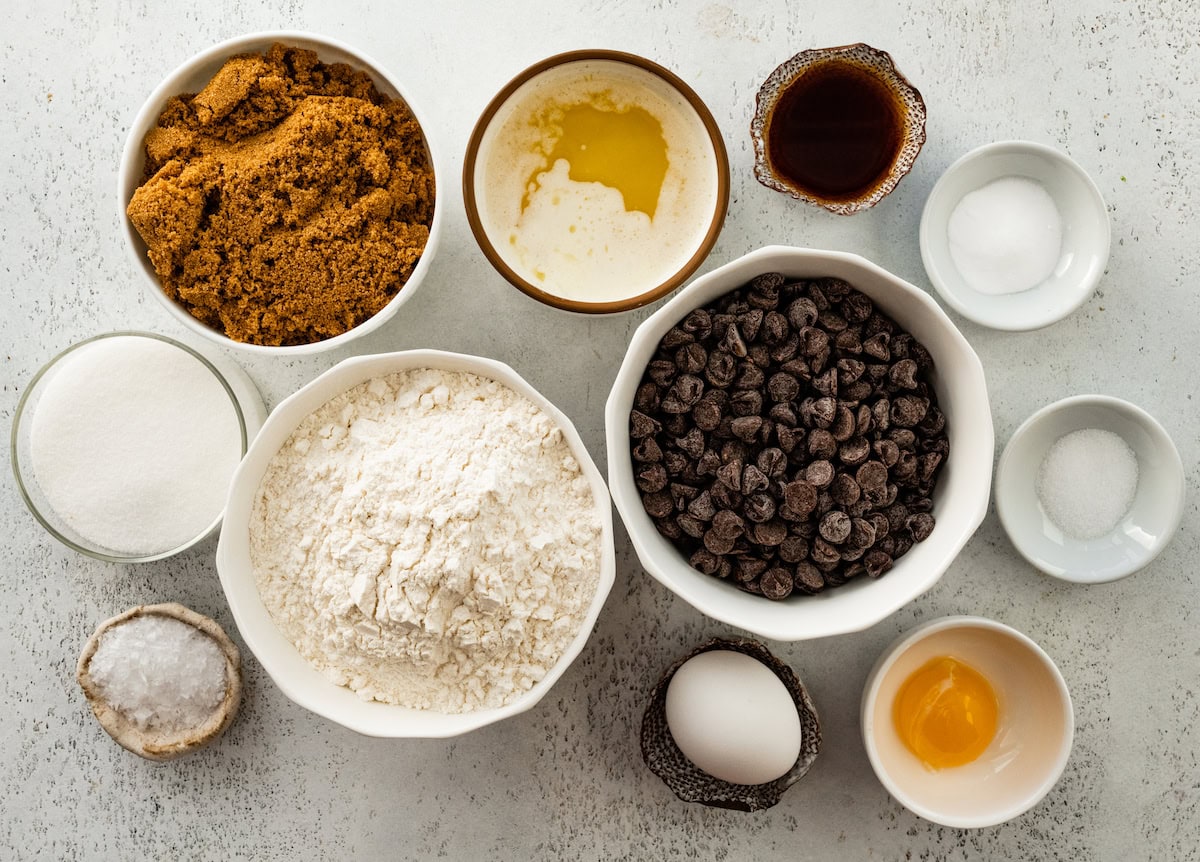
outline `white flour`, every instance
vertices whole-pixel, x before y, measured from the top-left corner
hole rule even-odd
[[[256,496],[250,520],[250,551],[260,594],[278,627],[312,665],[365,698],[446,713],[502,706],[543,678],[576,635],[597,588],[600,559],[600,525],[592,489],[554,422],[535,405],[502,384],[472,374],[422,370],[376,378],[334,398],[303,420],[269,465]]]

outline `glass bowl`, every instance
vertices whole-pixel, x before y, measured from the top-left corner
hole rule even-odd
[[[40,401],[64,359],[81,349],[102,340],[117,337],[131,337],[153,339],[183,351],[192,357],[211,373],[227,394],[237,422],[240,439],[239,458],[245,454],[249,436],[247,418],[234,388],[224,374],[208,359],[192,348],[175,340],[153,333],[134,331],[116,331],[91,337],[71,346],[53,358],[35,374],[22,395],[15,412],[10,439],[10,457],[17,486],[23,500],[35,518],[55,539],[75,551],[102,561],[121,563],[140,563],[167,558],[196,545],[217,530],[222,521],[223,507],[199,534],[176,546],[161,548],[149,553],[125,553],[117,549],[102,546],[82,535],[55,511],[39,481],[33,467],[31,441],[33,421]]]

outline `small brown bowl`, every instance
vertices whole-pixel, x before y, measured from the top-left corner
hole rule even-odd
[[[764,645],[754,640],[715,638],[700,645],[672,665],[663,675],[654,689],[644,715],[641,731],[641,752],[646,765],[684,802],[696,802],[713,807],[750,812],[770,808],[778,802],[784,792],[807,774],[817,756],[822,742],[819,721],[813,702],[794,671],[768,651]],[[789,771],[773,781],[756,785],[738,785],[716,778],[700,770],[681,752],[671,735],[666,719],[666,692],[672,678],[682,665],[695,656],[713,650],[738,651],[761,662],[778,676],[792,698],[799,713],[802,730],[802,746],[797,761]]]
[[[486,107],[474,128],[466,150],[463,173],[463,193],[468,222],[479,246],[493,267],[509,282],[527,295],[547,305],[572,312],[598,314],[628,311],[656,301],[682,285],[701,264],[714,246],[727,212],[730,190],[728,157],[720,130],[711,113],[696,93],[674,73],[640,56],[611,50],[579,50],[552,56],[526,69],[505,85]],[[596,68],[611,64],[631,70],[633,74],[648,75],[648,80],[665,83],[665,90],[678,95],[689,112],[688,119],[703,128],[695,137],[703,150],[703,161],[710,161],[714,174],[711,178],[715,193],[711,202],[697,211],[699,221],[688,236],[698,236],[698,242],[685,246],[689,256],[681,259],[669,276],[609,301],[589,301],[564,297],[544,289],[519,273],[516,266],[501,253],[481,211],[485,207],[487,194],[497,187],[483,176],[488,160],[480,155],[486,141],[493,145],[489,131],[499,114],[501,122],[505,120],[504,110],[513,96],[537,78],[550,74],[566,75],[566,68],[575,65],[585,70],[588,64]],[[506,221],[504,228],[497,224],[492,231],[508,230]],[[544,149],[547,142],[543,140],[538,144]]]
[[[896,68],[890,54],[862,43],[803,51],[775,68],[757,93],[756,112],[750,127],[755,154],[755,177],[763,185],[839,215],[850,215],[872,207],[888,194],[911,169],[925,141],[926,106],[920,93]],[[786,120],[777,118],[777,110],[787,93],[797,101],[807,98],[806,108],[835,111],[828,123],[850,120],[853,90],[846,90],[848,80],[856,78],[870,82],[864,89],[873,91],[863,117],[873,121],[880,116],[878,101],[883,101],[894,122],[889,124],[892,140],[880,143],[881,162],[873,177],[862,174],[862,184],[854,186],[846,175],[835,175],[852,167],[813,163],[803,166],[809,173],[826,172],[829,188],[840,185],[836,192],[807,186],[775,161],[785,161],[784,153],[772,150],[772,122],[782,130]],[[842,77],[837,104],[821,104],[821,97],[811,91],[805,96],[799,95],[805,82],[815,88],[818,75],[828,79],[835,70]],[[856,122],[841,131],[842,138],[851,134]],[[834,93],[827,82],[825,93],[829,96]],[[859,149],[842,147],[843,151],[854,152]]]
[[[240,652],[221,627],[213,620],[176,603],[137,606],[100,624],[84,646],[77,667],[77,679],[94,714],[104,730],[122,747],[144,758],[154,761],[168,761],[194,752],[214,741],[228,728],[236,715],[241,698],[242,676]],[[226,694],[203,725],[174,734],[157,733],[139,727],[110,705],[90,675],[90,662],[106,632],[135,618],[148,615],[159,615],[177,620],[195,628],[215,641],[226,660]]]

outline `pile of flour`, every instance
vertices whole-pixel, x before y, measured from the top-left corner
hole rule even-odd
[[[597,587],[601,552],[601,528],[593,492],[555,423],[530,401],[500,383],[472,374],[423,369],[375,378],[334,398],[303,420],[268,466],[252,507],[249,546],[259,592],[275,623],[308,661],[334,681],[369,699],[450,713],[502,706],[543,678],[578,632]]]

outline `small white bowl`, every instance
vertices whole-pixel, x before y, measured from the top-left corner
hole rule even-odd
[[[306,344],[282,346],[268,346],[235,341],[200,322],[165,294],[147,255],[147,247],[126,214],[126,208],[142,180],[145,162],[144,139],[168,101],[179,94],[199,92],[231,56],[250,53],[263,53],[276,43],[313,50],[323,63],[344,63],[367,73],[378,91],[391,98],[401,100],[408,106],[421,129],[437,183],[443,175],[428,123],[416,104],[398,84],[398,80],[375,61],[346,44],[321,35],[299,31],[264,31],[233,38],[200,52],[180,65],[152,92],[134,120],[121,155],[118,176],[117,201],[119,218],[130,255],[137,269],[145,275],[148,292],[184,327],[226,348],[257,354],[281,356],[311,354],[332,350],[374,330],[391,318],[423,282],[439,244],[445,207],[439,190],[424,252],[403,288],[376,315],[338,336]]]
[[[980,828],[1003,823],[1031,809],[1048,793],[1063,773],[1073,744],[1074,723],[1071,699],[1063,677],[1049,656],[1032,640],[1009,626],[980,617],[950,616],[926,623],[901,636],[883,653],[867,677],[861,704],[861,726],[866,753],[879,780],[896,800],[922,818],[953,828]],[[966,765],[939,770],[928,769],[906,746],[894,727],[893,706],[900,687],[913,672],[934,658],[950,655],[973,667],[989,681],[998,699],[1000,711],[995,739],[977,760]]]
[[[1051,325],[1076,310],[1093,292],[1107,265],[1111,241],[1109,219],[1101,192],[1083,169],[1067,155],[1049,146],[1033,142],[1016,140],[991,143],[969,152],[952,164],[936,183],[925,204],[918,238],[927,275],[943,300],[964,317],[989,328],[1011,331],[1029,331]],[[1039,181],[1054,200],[1062,219],[1063,235],[1060,256],[1053,273],[1042,283],[1024,292],[992,296],[975,290],[966,284],[951,258],[947,231],[950,216],[963,197],[995,180],[1012,175]]]
[[[636,329],[606,405],[605,417],[610,491],[641,563],[652,576],[707,616],[773,640],[794,641],[859,631],[875,624],[934,586],[981,523],[988,506],[994,445],[993,428],[983,370],[978,356],[931,296],[858,255],[842,252],[773,246],[756,250],[695,280]],[[645,510],[634,479],[628,427],[636,390],[662,336],[688,313],[749,282],[754,276],[777,271],[790,278],[840,277],[866,295],[929,350],[937,367],[933,384],[944,415],[951,448],[933,496],[937,525],[930,536],[896,561],[894,568],[878,580],[863,577],[813,596],[793,596],[779,603],[743,591],[723,580],[701,573],[660,533]]]
[[[1185,480],[1181,457],[1164,428],[1145,411],[1119,398],[1097,395],[1081,395],[1060,400],[1037,411],[1016,430],[1000,458],[996,474],[995,502],[1000,521],[1017,550],[1037,568],[1060,579],[1081,583],[1102,583],[1120,579],[1148,565],[1172,539],[1183,513]],[[1079,540],[1064,534],[1045,513],[1035,486],[1043,459],[1053,444],[1067,433],[1090,428],[1110,431],[1122,437],[1136,454],[1138,462],[1138,485],[1131,508],[1111,533],[1097,539]]]
[[[604,481],[571,420],[507,365],[494,360],[435,350],[413,350],[349,358],[335,365],[280,403],[272,412],[234,475],[216,557],[219,577],[240,634],[273,680],[290,699],[308,710],[365,735],[392,738],[412,737],[439,738],[462,734],[525,711],[539,702],[582,651],[615,580],[615,556],[611,511]],[[601,530],[601,554],[598,584],[582,625],[564,654],[535,686],[504,707],[456,714],[448,714],[365,700],[346,687],[336,685],[305,660],[275,625],[258,592],[249,549],[249,521],[253,499],[272,458],[303,419],[338,394],[375,377],[417,368],[431,368],[472,373],[501,382],[534,403],[557,424],[592,489]]]

